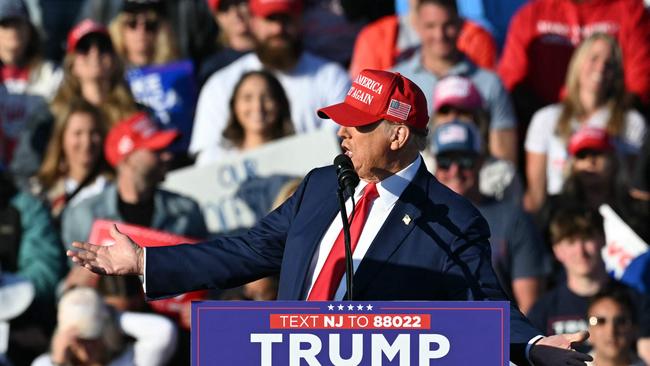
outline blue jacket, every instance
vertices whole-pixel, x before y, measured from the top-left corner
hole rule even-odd
[[[502,300],[506,299],[490,264],[489,228],[485,220],[469,201],[454,193],[435,179],[423,163],[414,179],[402,194],[383,225],[354,275],[355,300]],[[314,169],[307,175],[294,195],[245,234],[236,236],[223,236],[202,244],[146,249],[146,288],[148,297],[155,298],[202,288],[233,287],[270,274],[280,273],[278,299],[283,300],[305,299],[306,280],[311,260],[324,234],[339,211],[336,194],[337,182],[334,167]],[[524,348],[530,339],[541,333],[529,324],[520,312],[512,305],[511,310],[511,358],[524,364]],[[410,215],[410,222],[402,221],[405,215]]]
[[[167,191],[157,189],[154,193],[154,210],[151,224],[151,228],[181,235],[198,238],[206,238],[208,233],[202,213],[197,203],[192,199]],[[118,210],[118,193],[115,184],[109,186],[99,194],[88,198],[64,210],[62,217],[62,238],[66,249],[70,249],[73,241],[84,241],[88,240],[94,219],[103,219],[119,221],[124,221]]]

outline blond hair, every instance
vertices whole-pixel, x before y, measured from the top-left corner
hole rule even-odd
[[[108,129],[121,120],[135,112],[137,107],[129,88],[124,79],[124,67],[120,60],[113,54],[113,67],[110,73],[109,79],[110,89],[105,101],[99,107],[104,115],[104,120]],[[71,101],[82,97],[80,80],[74,74],[72,69],[76,55],[73,53],[68,53],[65,57],[63,62],[64,76],[62,83],[52,101],[50,106],[52,112],[55,116],[63,112]]]
[[[149,63],[154,65],[165,64],[175,60],[179,59],[179,51],[169,22],[163,17],[159,16],[160,23],[156,38],[154,42],[154,53]],[[109,24],[109,31],[116,53],[124,60],[128,60],[126,46],[123,34],[124,33],[125,21],[128,16],[126,12],[122,12]],[[153,11],[147,11],[148,14],[156,12]]]
[[[574,52],[568,67],[565,84],[567,95],[562,104],[562,110],[558,120],[556,134],[566,142],[572,133],[571,119],[578,117],[583,117],[586,112],[580,100],[579,72],[585,61],[588,53],[596,42],[601,40],[607,42],[611,49],[612,55],[614,77],[609,85],[604,96],[605,100],[599,101],[601,106],[606,105],[611,112],[605,128],[611,136],[619,136],[622,131],[627,107],[625,101],[625,89],[623,77],[622,53],[616,39],[610,35],[601,33],[596,33],[582,42]]]

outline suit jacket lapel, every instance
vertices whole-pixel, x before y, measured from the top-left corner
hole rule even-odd
[[[417,206],[426,202],[428,181],[429,174],[424,162],[414,178],[401,195],[371,245],[356,271],[354,277],[354,291],[359,295],[372,282],[376,274],[385,265],[389,258],[401,244],[417,223],[422,214],[422,210]]]
[[[315,252],[319,245],[322,238],[334,219],[339,219],[339,206],[336,191],[333,191],[324,196],[324,200],[321,202],[320,209],[316,209],[310,218],[300,224],[309,225],[313,228],[305,232],[312,234],[305,237],[301,244],[291,248],[296,251],[292,255],[295,261],[296,266],[294,270],[294,284],[289,286],[290,292],[289,299],[304,299],[306,296],[303,291],[311,262]]]

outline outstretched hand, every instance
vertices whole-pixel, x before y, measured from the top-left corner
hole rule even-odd
[[[592,357],[586,354],[573,350],[572,346],[583,342],[589,337],[589,333],[585,331],[575,333],[549,336],[541,339],[531,348],[529,356],[531,361],[535,366],[550,365],[567,365],[584,366],[586,361],[592,361]]]
[[[66,255],[71,258],[73,262],[95,273],[105,275],[128,275],[132,274],[139,275],[143,275],[143,249],[135,243],[127,236],[122,234],[114,224],[110,231],[111,237],[115,240],[114,244],[106,246],[100,246],[89,243],[77,242],[73,242],[72,245],[77,250],[67,250]]]

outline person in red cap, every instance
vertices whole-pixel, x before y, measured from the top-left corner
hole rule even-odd
[[[189,150],[194,155],[211,147],[220,145],[222,141],[221,134],[225,127],[229,116],[228,102],[236,84],[244,73],[254,70],[267,69],[277,77],[287,94],[290,104],[295,133],[305,133],[317,130],[325,126],[335,128],[333,123],[322,122],[313,111],[325,104],[330,104],[344,98],[345,92],[349,86],[349,79],[344,69],[337,64],[329,61],[303,50],[301,14],[303,5],[301,0],[250,0],[249,5],[251,16],[251,28],[255,43],[254,52],[241,57],[226,67],[214,73],[206,82],[201,90],[198,100]]]
[[[338,132],[344,152],[351,160],[360,180],[353,193],[357,205],[351,225],[353,260],[359,263],[354,274],[354,300],[481,300],[505,298],[490,264],[489,231],[486,221],[470,203],[441,184],[429,173],[420,156],[427,133],[428,115],[426,97],[414,83],[397,73],[375,70],[364,70],[355,79],[344,101],[318,110],[319,117],[333,119],[340,127]],[[335,198],[338,185],[336,167],[330,166],[312,170],[291,197],[248,232],[237,236],[218,236],[210,241],[193,245],[141,249],[130,238],[114,230],[112,234],[117,243],[110,247],[101,247],[88,243],[75,242],[68,254],[74,262],[98,273],[112,275],[143,274],[146,296],[153,298],[205,287],[227,288],[275,273],[280,273],[278,300],[341,300],[346,292],[341,265],[343,250],[339,208]],[[590,358],[584,354],[568,351],[571,341],[584,341],[586,334],[542,338],[516,308],[511,307],[511,357],[518,362],[524,363],[527,355],[538,365],[577,364]]]
[[[219,28],[219,36],[217,42],[217,51],[202,61],[198,74],[198,78],[201,85],[205,83],[210,76],[215,72],[228,65],[240,57],[253,50],[255,43],[250,27],[250,13],[248,4],[248,0],[207,0],[208,4],[215,21]]]
[[[547,194],[556,194],[561,190],[568,161],[567,143],[570,135],[579,129],[587,126],[606,129],[616,143],[616,150],[627,163],[620,168],[632,168],[647,132],[647,122],[639,112],[629,107],[624,89],[622,52],[615,38],[601,33],[589,37],[579,45],[571,58],[570,66],[566,76],[566,97],[559,103],[546,106],[535,113],[528,128],[525,141],[526,159],[526,172],[528,185],[524,203],[527,210],[533,212],[540,208]]]
[[[176,130],[162,130],[144,113],[136,113],[119,123],[109,131],[104,144],[105,159],[117,170],[114,184],[108,186],[100,193],[80,202],[76,205],[65,210],[62,216],[62,226],[61,233],[64,243],[70,243],[75,240],[86,240],[89,236],[93,222],[97,219],[113,220],[138,225],[189,237],[203,238],[207,236],[207,230],[202,213],[197,203],[192,199],[161,189],[159,185],[165,177],[166,165],[172,155],[164,150],[179,136]],[[103,294],[113,299],[112,304],[122,310],[138,310],[143,306],[144,300],[138,278],[134,277],[119,278],[115,277],[100,279],[99,288],[105,290]],[[87,271],[73,268],[64,282],[65,286],[90,285],[92,280]]]
[[[631,195],[629,183],[620,177],[626,176],[621,174],[621,161],[615,149],[615,140],[603,129],[591,127],[586,127],[579,130],[570,137],[568,145],[569,161],[568,174],[561,191],[556,194],[548,196],[538,215],[544,229],[553,214],[567,204],[581,204],[595,210],[604,204],[609,205],[639,236],[650,242],[650,229],[647,224],[650,219],[647,203]]]
[[[107,162],[116,170],[115,184],[110,186],[97,196],[79,203],[79,205],[66,211],[62,220],[62,235],[65,243],[87,238],[94,219],[101,218],[121,221],[171,232],[181,235],[200,238],[206,236],[206,229],[202,215],[196,203],[190,199],[160,189],[159,185],[164,179],[166,171],[166,164],[171,158],[171,153],[165,151],[179,135],[176,130],[162,130],[145,112],[139,112],[122,121],[110,130],[105,140],[104,151]]]

